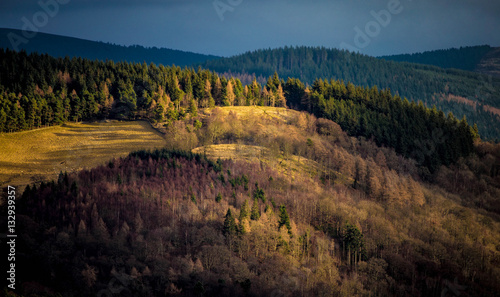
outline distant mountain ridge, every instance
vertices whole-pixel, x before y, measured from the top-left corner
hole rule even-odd
[[[381,56],[378,58],[399,62],[406,62],[431,65],[437,66],[443,68],[452,68],[477,72],[489,75],[500,77],[500,48],[492,47],[488,45],[483,45],[479,46],[474,46],[428,51],[419,53]]]
[[[485,55],[477,65],[475,71],[481,73],[498,77],[500,77],[500,47],[496,47],[498,48],[494,48]]]
[[[452,112],[458,118],[466,116],[469,122],[477,124],[481,135],[487,139],[500,139],[500,78],[489,76],[474,72],[457,69],[445,69],[435,66],[404,62],[396,62],[342,50],[319,47],[312,47],[300,46],[258,50],[227,58],[212,60],[201,63],[202,67],[219,73],[236,76],[246,83],[255,76],[259,82],[275,72],[282,78],[297,78],[307,84],[311,85],[318,79],[329,80],[340,80],[367,87],[376,86],[380,89],[388,88],[393,93],[407,98],[411,101],[422,101],[428,108],[434,105],[446,113]]]
[[[201,63],[208,60],[220,58],[220,57],[164,48],[146,48],[138,45],[128,46],[124,46],[101,42],[38,32],[33,38],[25,38],[26,32],[14,29],[0,28],[0,48],[15,50],[24,50],[29,53],[36,52],[56,57],[80,57],[92,60],[112,60],[116,62],[124,61],[129,62],[144,63],[142,62],[167,65],[188,66],[197,63]],[[28,34],[35,34],[35,32],[28,32]]]

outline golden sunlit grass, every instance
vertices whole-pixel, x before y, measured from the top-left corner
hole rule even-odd
[[[315,133],[314,120],[306,114],[290,109],[272,107],[250,106],[231,106],[200,110],[201,118],[208,118],[217,113],[220,124],[211,124],[224,131],[230,131],[235,138],[231,139],[238,144],[228,144],[206,145],[193,149],[193,152],[204,154],[213,159],[229,159],[244,160],[250,162],[259,162],[286,174],[293,179],[301,176],[305,178],[317,177],[325,174],[324,167],[312,160],[303,156],[307,154],[312,155],[311,151],[326,154],[331,146],[326,140],[320,137]],[[329,174],[334,173],[337,177],[338,181],[346,183],[350,181],[338,173],[331,170]],[[239,144],[249,142],[255,145],[247,145]],[[300,152],[296,156],[291,151]],[[312,145],[306,145],[309,141]]]
[[[58,173],[62,171],[72,172],[85,168],[91,168],[104,163],[113,158],[125,156],[131,152],[142,149],[162,148],[165,144],[165,139],[146,122],[122,122],[112,121],[104,123],[68,123],[58,126],[34,130],[0,135],[0,185],[23,185],[42,180],[57,178]]]
[[[305,173],[310,177],[318,175],[319,165],[315,162],[306,158],[293,155],[286,157],[280,154],[273,152],[267,148],[258,146],[238,144],[219,144],[217,145],[210,145],[196,148],[191,151],[194,153],[205,154],[208,158],[215,159],[219,158],[224,159],[242,160],[250,162],[260,162],[288,175],[293,177],[298,173],[302,174]]]
[[[217,107],[222,111],[227,114],[231,111],[237,114],[240,119],[245,119],[253,117],[267,118],[270,119],[274,118],[283,120],[284,122],[288,122],[298,115],[300,113],[294,110],[283,108],[263,106],[230,106],[226,107]],[[203,114],[209,114],[214,109],[204,109],[200,111]]]

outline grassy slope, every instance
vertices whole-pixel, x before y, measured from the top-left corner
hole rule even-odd
[[[101,164],[113,158],[125,156],[132,151],[144,149],[161,147],[165,145],[165,140],[146,122],[109,122],[107,123],[68,123],[61,126],[57,126],[35,130],[0,135],[0,186],[13,185],[23,185],[41,180],[57,178],[57,174],[61,171],[75,171],[85,168],[91,168]]]
[[[310,177],[317,177],[321,170],[320,165],[316,162],[303,156],[292,154],[287,154],[278,148],[275,148],[271,145],[263,146],[262,139],[267,137],[272,138],[287,137],[296,141],[306,143],[308,137],[306,132],[293,128],[301,114],[301,113],[295,110],[281,108],[257,106],[235,106],[233,107],[223,107],[218,109],[223,116],[227,117],[230,112],[236,115],[240,122],[253,124],[248,125],[257,130],[256,135],[257,140],[255,145],[247,145],[240,143],[220,144],[212,144],[198,147],[191,150],[195,153],[205,154],[210,158],[215,159],[219,158],[224,159],[228,159],[243,160],[249,162],[259,162],[263,165],[269,166],[293,179],[299,173],[304,173]],[[203,118],[208,117],[214,111],[210,109],[205,109],[200,112]],[[315,138],[317,146],[325,147],[321,140]]]
[[[268,149],[263,147],[239,144],[219,144],[217,145],[210,145],[196,148],[192,150],[193,153],[204,154],[209,158],[214,159],[225,159],[242,160],[250,162],[259,162],[264,165],[272,167],[278,171],[293,177],[295,172],[307,173],[311,177],[317,176],[319,168],[318,163],[303,157],[292,155],[285,158],[281,155],[274,158],[273,153]]]

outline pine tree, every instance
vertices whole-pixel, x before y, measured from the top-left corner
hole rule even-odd
[[[223,90],[221,80],[218,76],[213,87],[212,92],[213,99],[215,100],[215,104],[219,106],[220,105],[222,104],[222,100]]]
[[[266,105],[274,107],[275,106],[275,102],[273,93],[268,91],[267,88],[268,87],[264,87],[262,91],[262,92],[261,96],[264,101],[264,102]]]
[[[350,265],[352,262],[352,257],[355,265],[360,259],[364,251],[364,244],[363,235],[357,226],[350,224],[346,224],[344,231],[343,241],[348,250],[348,258]]]
[[[191,113],[192,116],[195,117],[197,116],[197,104],[194,98],[191,98],[188,112]]]
[[[213,107],[215,106],[215,102],[212,96],[211,90],[212,90],[211,84],[209,80],[207,78],[206,80],[204,90],[204,96],[202,102],[202,107]]]
[[[249,217],[253,220],[258,220],[260,217],[259,203],[257,198],[254,198],[254,200],[251,211],[251,216]]]
[[[290,219],[285,206],[284,205],[280,205],[279,211],[280,209],[279,220],[279,225],[278,227],[279,229],[283,226],[287,226],[285,227],[287,228],[289,233],[291,233],[291,228]]]
[[[249,212],[248,200],[245,200],[241,207],[239,216],[238,221],[239,219],[238,229],[241,234],[245,234],[247,232],[247,228],[246,226],[248,223],[248,219],[250,215]]]
[[[263,189],[259,187],[258,183],[256,181],[255,186],[255,188],[253,192],[253,198],[257,199],[261,199],[264,204],[266,201],[266,199],[265,194]]]
[[[235,220],[230,209],[229,208],[225,216],[225,219],[223,227],[223,234],[226,236],[228,236],[236,234],[237,228]]]
[[[185,93],[188,95],[193,95],[193,89],[190,76],[188,76],[185,81],[184,88]]]
[[[239,216],[239,221],[241,221],[245,219],[248,219],[249,215],[249,209],[248,200],[245,199],[245,200],[242,205],[241,208]]]

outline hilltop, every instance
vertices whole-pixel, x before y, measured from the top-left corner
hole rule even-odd
[[[297,78],[306,84],[312,85],[317,79],[329,80],[340,80],[361,86],[370,87],[375,86],[380,89],[390,89],[392,93],[414,102],[422,101],[426,107],[435,106],[446,113],[451,112],[458,118],[466,116],[469,121],[477,124],[481,135],[488,139],[500,139],[500,78],[487,76],[478,73],[456,69],[444,69],[436,66],[390,61],[347,51],[320,47],[286,47],[282,48],[258,50],[227,58],[223,58],[204,62],[201,66],[225,75],[240,78],[245,85],[251,83],[254,77],[261,83],[265,83],[268,77],[275,73],[284,78]],[[452,53],[447,51],[441,54],[453,58]]]
[[[476,67],[475,71],[485,74],[493,76],[500,77],[500,48],[494,48],[484,56],[481,60]]]

